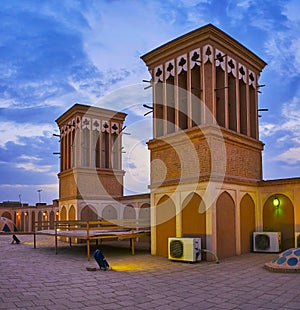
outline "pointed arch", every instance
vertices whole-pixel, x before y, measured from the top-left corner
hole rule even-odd
[[[136,215],[135,208],[131,205],[126,205],[123,212],[123,219],[136,219]]]
[[[68,220],[76,220],[76,211],[74,205],[72,205],[69,210],[68,215]]]
[[[39,211],[38,214],[38,230],[41,230],[42,229],[42,225],[43,215],[41,211]]]
[[[66,220],[67,218],[67,211],[65,206],[62,206],[61,210],[60,215],[61,220]]]
[[[87,205],[81,210],[81,214],[80,216],[81,220],[88,221],[93,221],[98,219],[98,215],[95,209],[92,205]]]
[[[149,220],[150,223],[150,204],[148,203],[146,203],[142,205],[139,211],[139,219],[148,220]]]
[[[204,202],[199,195],[195,193],[192,193],[187,196],[183,202],[182,207],[182,237],[201,237],[201,244],[203,248],[206,248],[206,210]]]
[[[255,204],[253,200],[249,194],[245,194],[242,199],[240,203],[240,229],[241,239],[241,254],[243,254],[251,252],[253,248],[252,239],[253,232],[255,231]]]
[[[32,228],[35,227],[36,216],[35,215],[35,211],[32,211],[31,214],[31,218]]]
[[[25,211],[24,214],[24,231],[28,232],[29,230],[29,215],[28,211]]]
[[[10,212],[6,211],[4,212],[3,213],[1,216],[6,218],[12,220],[12,218]]]
[[[50,211],[49,219],[50,221],[50,229],[54,229],[55,214],[56,213],[52,210],[53,211]]]
[[[103,219],[107,220],[108,219],[117,219],[117,211],[114,206],[109,205],[107,206],[103,209],[102,214]]]
[[[156,254],[167,257],[168,253],[168,237],[176,237],[176,210],[175,205],[172,199],[168,195],[164,195],[158,202],[155,209],[156,223]]]
[[[216,215],[217,247],[217,255],[221,258],[231,257],[236,255],[235,221],[235,206],[234,202],[232,198],[228,192],[223,192],[219,197],[216,203]]]
[[[263,210],[263,230],[266,231],[281,232],[281,240],[282,250],[294,247],[295,243],[294,218],[294,208],[292,203],[290,199],[286,196],[282,194],[275,194],[270,196],[264,205]],[[281,204],[277,207],[273,207],[273,200],[276,196],[279,200]]]
[[[24,212],[21,212],[20,228],[21,231],[25,231],[25,228],[24,223],[25,225],[24,221],[25,215],[24,217]]]

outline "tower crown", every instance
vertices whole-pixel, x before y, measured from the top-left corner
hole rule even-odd
[[[60,131],[60,199],[67,197],[77,197],[94,198],[95,196],[123,196],[123,179],[124,173],[122,170],[122,128],[127,114],[110,110],[79,104],[75,104],[56,120]],[[96,191],[95,184],[99,185]]]
[[[263,144],[259,141],[258,124],[258,81],[260,74],[266,63],[252,52],[237,41],[213,25],[209,24],[171,41],[155,49],[141,57],[147,65],[152,78],[153,92],[153,140],[148,143],[152,160],[164,158],[163,149],[169,149],[159,139],[170,144],[176,137],[183,142],[184,137],[193,143],[196,151],[201,171],[199,171],[201,178],[208,178],[214,174],[219,175],[224,173],[219,164],[221,158],[227,157],[225,173],[227,179],[237,179],[247,182],[256,182],[262,178],[261,155]],[[167,167],[167,179],[177,180],[180,174],[190,174],[193,169],[187,168],[186,172],[181,171],[183,166],[165,158],[164,162]],[[152,166],[153,183],[162,183],[161,176],[154,173],[161,171]],[[213,127],[219,128],[217,136],[215,130],[206,130]],[[220,140],[224,141],[224,145],[218,145]],[[175,167],[178,172],[176,178],[174,172]],[[212,147],[211,140],[216,144]]]

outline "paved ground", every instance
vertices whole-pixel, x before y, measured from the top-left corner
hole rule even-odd
[[[33,236],[20,236],[21,244],[10,244],[11,236],[0,236],[0,309],[110,309],[238,309],[300,309],[300,274],[274,273],[264,269],[263,265],[274,257],[274,254],[264,254],[254,253],[222,260],[219,265],[212,262],[201,262],[193,264],[170,261],[166,258],[151,256],[145,248],[136,249],[136,256],[131,256],[128,245],[128,241],[120,241],[109,244],[105,243],[102,247],[105,255],[113,270],[105,271],[86,271],[86,267],[97,267],[94,260],[88,262],[85,252],[86,248],[82,245],[76,245],[71,247],[60,242],[58,255],[55,255],[53,237],[38,236],[37,249],[33,249]],[[116,243],[122,247],[115,247]]]

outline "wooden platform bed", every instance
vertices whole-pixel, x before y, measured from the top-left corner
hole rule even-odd
[[[88,262],[90,259],[91,251],[90,249],[92,240],[101,241],[107,239],[115,239],[119,240],[126,239],[130,240],[131,253],[134,255],[134,242],[136,238],[150,235],[149,221],[135,220],[120,220],[80,221],[82,220],[75,221],[69,220],[71,221],[55,221],[52,225],[52,229],[48,229],[50,226],[49,222],[44,221],[41,223],[36,222],[34,226],[34,249],[37,245],[36,235],[49,235],[55,237],[55,253],[58,254],[58,238],[68,238],[71,247],[72,239],[83,240],[87,241],[86,242]]]

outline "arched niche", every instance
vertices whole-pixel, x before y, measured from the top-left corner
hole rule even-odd
[[[117,211],[114,206],[109,205],[105,207],[102,212],[102,217],[104,220],[117,219]]]
[[[55,214],[55,212],[54,211],[50,211],[49,217],[50,223],[50,229],[54,229]]]
[[[282,194],[272,194],[267,200],[264,205],[263,210],[263,230],[267,232],[267,231],[276,232],[281,232],[281,245],[283,250],[294,247],[295,242],[294,219],[294,208],[292,203],[290,199],[286,196]],[[279,206],[274,206],[273,202],[275,198],[279,199]]]
[[[76,211],[74,206],[72,205],[69,210],[68,215],[68,219],[71,220],[76,220]]]
[[[242,199],[240,203],[240,228],[241,250],[241,254],[243,254],[251,252],[253,248],[253,244],[252,239],[253,233],[255,230],[255,205],[253,200],[249,194],[245,194]]]
[[[216,221],[217,243],[217,255],[221,258],[231,257],[236,255],[235,220],[235,205],[233,200],[231,196],[227,192],[223,192],[217,200],[216,205]]]
[[[4,217],[8,219],[12,220],[12,216],[11,216],[10,212],[4,211],[6,212],[2,212],[4,213],[0,216],[3,217]]]
[[[86,205],[81,211],[81,216],[80,214],[81,220],[88,221],[95,221],[99,218],[98,217],[97,213],[95,209],[92,205]]]
[[[66,220],[67,218],[67,211],[65,206],[64,206],[61,208],[60,215],[61,220]]]
[[[35,211],[32,211],[31,213],[31,217],[32,229],[34,226],[32,225],[35,225],[36,218],[35,215]]]
[[[131,205],[126,205],[123,211],[123,219],[136,219],[136,213],[134,207]]]
[[[148,203],[146,203],[142,205],[139,211],[139,219],[146,220],[148,220],[150,223],[150,204]]]
[[[38,230],[41,230],[42,228],[43,215],[42,211],[39,211],[38,214]]]
[[[195,193],[192,193],[184,199],[182,206],[182,237],[201,237],[201,242],[202,248],[206,248],[206,210],[204,202],[199,195]]]
[[[175,205],[172,199],[168,195],[164,195],[158,202],[155,208],[156,226],[156,254],[158,255],[168,257],[168,237],[176,237],[176,210]]]

